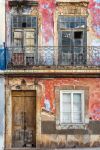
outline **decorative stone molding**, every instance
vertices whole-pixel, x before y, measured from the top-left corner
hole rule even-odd
[[[87,6],[88,8],[88,3],[86,2],[77,2],[71,3],[73,2],[68,2],[64,3],[66,2],[62,3],[64,2],[59,2],[58,4],[57,2],[56,13],[56,14],[61,15],[88,15],[88,11]]]

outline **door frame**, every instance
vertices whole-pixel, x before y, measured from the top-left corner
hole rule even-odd
[[[11,102],[13,104],[13,94],[12,94],[15,91],[17,92],[17,91],[27,92],[27,91],[31,91],[32,92],[32,91],[35,91],[35,107],[36,107],[36,109],[35,109],[35,114],[36,116],[35,116],[37,118],[37,113],[36,112],[37,112],[37,102],[36,102],[36,95],[37,95],[37,91],[36,90],[13,90],[11,91]],[[17,148],[17,147],[15,147],[13,146],[13,105],[12,105],[12,109],[11,109],[12,117],[11,117],[12,119],[11,118],[12,122],[11,122],[11,146],[12,148]],[[36,134],[37,134],[37,119],[35,120],[35,129],[36,131],[35,131],[35,138],[36,140],[35,140],[35,147],[30,147],[30,148],[36,148],[37,147],[37,137],[36,137]],[[18,148],[21,148],[22,149],[26,147],[18,147]],[[27,148],[27,147],[26,148]]]

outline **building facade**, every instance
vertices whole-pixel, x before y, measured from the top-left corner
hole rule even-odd
[[[4,88],[5,82],[4,78],[1,74],[0,72],[0,89],[3,89],[1,90],[0,91],[0,149],[3,150],[4,148],[4,140],[5,126],[5,86]]]
[[[6,69],[5,68],[4,57],[4,50],[5,34],[5,2],[6,1],[2,0],[0,2],[0,11],[1,9],[0,14],[0,150],[3,150],[4,148],[4,141],[5,125],[5,83],[4,74],[2,70]]]
[[[100,6],[100,1],[86,0],[83,1],[79,0],[41,0],[37,1],[29,0],[6,0],[6,26],[6,37],[4,49],[4,55],[5,69],[4,73],[5,77],[5,124],[4,145],[5,149],[23,148],[26,147],[30,149],[34,147],[41,148],[54,148],[77,147],[94,147],[100,146],[100,26],[99,22]]]

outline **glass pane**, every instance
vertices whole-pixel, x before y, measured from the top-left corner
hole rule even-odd
[[[32,27],[34,27],[35,29],[36,25],[36,17],[32,17]]]
[[[73,96],[73,102],[76,103],[80,104],[81,102],[81,93],[74,93]]]
[[[60,24],[60,28],[66,28],[66,26],[65,22],[61,22]]]
[[[27,25],[25,26],[30,27],[32,26],[31,23],[32,22],[27,22]]]
[[[71,47],[69,46],[73,45],[72,42],[73,42],[71,38],[71,34],[72,33],[68,32],[64,31],[66,32],[62,32],[62,47],[63,45],[62,50],[64,53],[67,53],[71,51]]]
[[[75,22],[70,22],[70,28],[75,28]]]
[[[74,113],[73,116],[73,123],[78,123],[82,122],[82,120],[81,113]]]
[[[22,17],[20,16],[18,16],[18,22],[22,23]]]
[[[31,16],[27,16],[27,22],[31,22]]]
[[[80,93],[78,94],[79,93],[74,93],[73,96],[73,113],[77,112],[79,112],[79,115],[82,111],[82,107],[80,106],[82,106],[81,101],[81,94]],[[74,115],[75,114],[73,114],[73,115]]]
[[[86,22],[86,18],[84,17],[68,17],[60,16],[59,19],[60,28],[70,28],[68,27],[73,28],[81,28],[79,27],[85,28]],[[68,24],[69,22],[69,26]]]
[[[71,103],[71,94],[69,93],[63,93],[63,102]]]
[[[18,22],[18,28],[22,28],[22,22]]]
[[[62,113],[61,116],[62,114],[62,118],[61,122],[64,123],[70,123],[71,121],[71,113]]]
[[[22,22],[26,22],[26,16],[22,16]]]
[[[71,103],[63,102],[62,105],[62,112],[71,112]]]
[[[81,17],[80,19],[80,17],[76,17],[75,21],[76,19],[76,22],[80,22]]]
[[[17,21],[17,17],[15,16],[13,16],[13,23],[16,23]]]
[[[36,22],[36,17],[32,17],[32,22]]]
[[[13,27],[16,28],[18,24],[17,23],[13,23]]]
[[[81,112],[81,105],[80,104],[82,103],[74,103],[73,106],[73,112]]]

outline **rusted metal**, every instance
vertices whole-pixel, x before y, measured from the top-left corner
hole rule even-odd
[[[35,46],[33,47],[24,46],[22,47],[10,47],[6,48],[6,65],[7,69],[22,69],[26,67],[28,68],[26,69],[30,69],[34,66],[63,66],[61,65],[68,66],[100,66],[100,47],[90,46],[75,46],[70,48],[66,46],[53,47],[49,46],[48,47],[44,46],[40,47]]]

